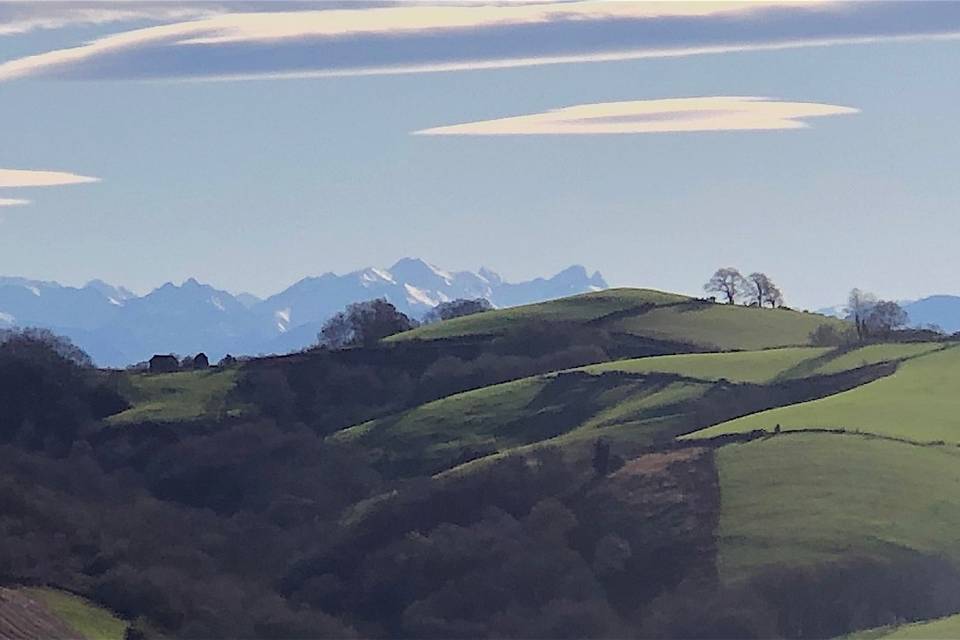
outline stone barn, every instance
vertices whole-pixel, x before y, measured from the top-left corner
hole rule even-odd
[[[149,361],[149,369],[150,373],[166,373],[178,371],[180,368],[179,360],[173,355],[164,355],[156,354]]]

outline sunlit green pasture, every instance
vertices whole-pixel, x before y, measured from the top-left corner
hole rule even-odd
[[[110,424],[124,424],[147,421],[164,422],[178,422],[242,411],[242,407],[229,405],[229,393],[235,386],[238,374],[236,369],[206,370],[159,374],[139,373],[129,375],[129,386],[128,399],[132,407],[108,419]]]
[[[948,348],[910,359],[902,363],[894,374],[842,393],[811,401],[761,412],[726,422],[697,432],[688,437],[705,437],[763,429],[771,430],[778,424],[784,430],[826,428],[866,432],[918,441],[942,441],[960,444],[960,349]]]
[[[901,549],[941,555],[960,562],[960,449],[948,446],[921,446],[860,435],[822,434],[783,434],[749,442],[724,446],[716,454],[721,492],[721,512],[718,530],[719,568],[724,579],[736,579],[768,566],[808,565],[858,557],[888,557]]]

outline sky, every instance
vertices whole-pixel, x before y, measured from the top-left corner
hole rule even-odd
[[[938,293],[959,294],[960,158],[960,3],[716,2],[576,2],[284,3],[78,2],[0,3],[0,273],[78,285],[96,277],[140,291],[193,277],[233,291],[272,294],[304,276],[391,264],[403,256],[421,257],[448,270],[494,268],[511,281],[551,274],[573,263],[601,271],[611,285],[648,287],[694,294],[721,265],[769,273],[793,307],[814,308],[841,303],[853,286],[896,300]]]

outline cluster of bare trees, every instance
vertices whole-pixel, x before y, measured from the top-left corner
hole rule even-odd
[[[906,326],[910,320],[907,313],[896,301],[878,300],[874,294],[855,288],[850,292],[845,310],[845,319],[849,324],[845,329],[832,324],[824,324],[810,333],[810,343],[816,346],[843,346],[867,342],[873,340],[887,340],[893,338],[895,333]],[[922,330],[936,334],[941,333],[940,329],[933,325]]]
[[[741,302],[761,307],[768,305],[773,308],[783,305],[783,297],[782,293],[769,276],[761,272],[754,272],[744,278],[738,269],[731,267],[719,268],[704,286],[704,291],[714,294],[727,304],[734,304]]]
[[[896,301],[879,300],[871,293],[855,288],[850,291],[846,310],[847,319],[854,324],[858,340],[863,341],[872,336],[885,336],[907,324],[908,320],[908,315]]]

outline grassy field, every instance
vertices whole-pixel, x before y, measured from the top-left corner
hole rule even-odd
[[[106,610],[81,597],[61,591],[45,588],[24,588],[24,592],[31,597],[44,603],[50,610],[78,633],[88,640],[122,640],[127,627],[127,623]]]
[[[625,431],[651,424],[649,421],[671,416],[663,413],[659,409],[676,406],[700,397],[709,389],[711,385],[685,381],[680,381],[661,386],[657,386],[648,391],[638,393],[629,385],[618,387],[598,395],[598,405],[603,407],[575,430],[563,435],[561,439],[593,438],[599,435],[610,436],[615,430],[618,436],[623,436]]]
[[[639,385],[623,385],[598,394],[594,402],[604,407],[560,434],[525,444],[515,444],[503,443],[498,453],[451,467],[446,471],[453,473],[467,473],[477,470],[485,464],[508,455],[523,454],[544,446],[563,446],[590,443],[601,437],[622,453],[628,452],[632,447],[649,445],[658,434],[679,428],[686,424],[687,416],[682,407],[682,403],[696,400],[710,388],[710,384],[685,381],[643,388]]]
[[[960,348],[947,348],[905,361],[894,374],[848,391],[820,399],[749,415],[702,430],[690,436],[694,438],[749,431],[755,429],[771,429],[778,424],[785,430],[808,428],[842,428],[925,442],[942,440],[951,443],[960,443],[960,396],[957,392],[956,373],[960,368]]]
[[[439,435],[456,425],[456,440],[465,444],[482,444],[490,440],[490,432],[498,425],[523,415],[524,408],[533,400],[546,383],[544,378],[536,377],[496,385],[458,394],[422,405],[398,416],[375,420],[338,432],[334,437],[339,440],[365,440],[376,439],[382,441],[398,438],[407,443],[420,439],[436,443]]]
[[[803,565],[854,557],[883,557],[900,549],[943,554],[956,562],[960,558],[960,451],[953,447],[919,446],[864,436],[824,434],[791,434],[722,447],[717,453],[722,507],[718,531],[720,575],[733,581],[767,565]]]
[[[687,342],[717,350],[755,350],[775,347],[808,345],[810,333],[819,326],[825,324],[842,324],[840,320],[819,315],[782,309],[765,309],[750,307],[714,304],[688,308],[680,306],[655,309],[641,315],[621,319],[611,324],[607,329],[658,339]]]
[[[807,374],[830,374],[878,363],[903,360],[912,358],[945,348],[943,343],[895,343],[893,344],[875,344],[848,351],[826,361]]]
[[[650,357],[610,362],[583,368],[587,372],[596,374],[611,371],[621,371],[631,373],[671,373],[706,380],[725,379],[736,382],[766,383],[804,362],[827,354],[830,350],[826,348],[795,347],[759,351],[689,354]]]
[[[108,419],[110,424],[125,424],[144,421],[169,422],[181,422],[208,416],[217,416],[225,413],[242,411],[242,407],[228,406],[228,395],[235,385],[237,377],[237,369],[196,371],[161,374],[136,373],[129,376],[130,388],[128,400],[131,404],[131,408]]]
[[[847,636],[847,640],[923,640],[960,638],[960,614],[938,619],[896,626],[868,630]]]
[[[730,352],[648,357],[593,365],[565,372],[534,377],[462,393],[344,430],[334,437],[357,442],[389,458],[413,465],[419,457],[432,472],[453,464],[468,450],[472,456],[481,452],[516,452],[544,444],[569,444],[602,436],[614,442],[644,445],[664,431],[680,432],[688,427],[690,406],[720,380],[761,384],[772,382],[811,363],[810,370],[822,365],[835,352],[825,348],[797,347],[747,352]],[[650,381],[641,377],[650,374],[669,374],[685,378]],[[838,356],[850,361],[847,353]],[[903,355],[903,349],[890,351]]]
[[[666,305],[680,303],[690,299],[680,295],[645,289],[611,289],[602,291],[578,295],[547,302],[490,311],[421,327],[414,330],[390,337],[388,341],[420,339],[425,340],[463,336],[496,334],[518,323],[529,321],[556,321],[585,322],[597,319],[612,313],[635,309],[640,310],[651,305]]]
[[[656,381],[630,376],[604,377],[580,372],[558,376],[538,376],[458,394],[391,416],[371,421],[337,433],[333,439],[357,442],[402,466],[412,466],[437,472],[460,463],[466,450],[477,454],[509,451],[527,445],[547,442],[560,443],[600,436],[636,441],[647,441],[663,426],[676,404],[698,397],[708,389],[711,384],[686,381]]]

